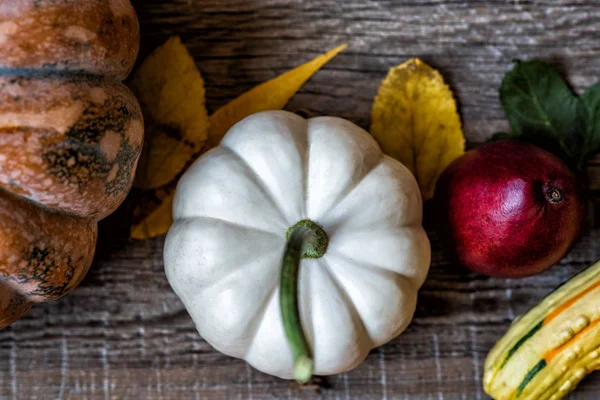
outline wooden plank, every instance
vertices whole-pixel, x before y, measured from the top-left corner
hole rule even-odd
[[[367,361],[348,373],[326,378],[314,388],[302,389],[288,382],[259,373],[241,362],[215,352],[200,338],[181,303],[167,285],[162,266],[163,239],[135,243],[126,239],[134,196],[117,214],[103,222],[96,261],[84,283],[65,299],[35,307],[28,316],[0,334],[0,398],[5,399],[251,399],[412,399],[425,400],[484,399],[481,387],[482,368],[487,352],[515,317],[539,301],[548,291],[600,257],[599,232],[591,229],[558,266],[537,277],[513,281],[481,277],[448,263],[441,254],[430,219],[426,221],[433,248],[433,268],[421,294],[414,322],[405,334],[369,355]],[[143,37],[142,58],[171,34],[180,34],[194,56],[206,80],[209,109],[213,111],[247,89],[343,42],[350,47],[317,74],[288,105],[288,110],[345,117],[368,129],[372,100],[388,68],[416,55],[441,70],[457,93],[467,137],[471,143],[480,143],[495,132],[508,129],[496,97],[500,80],[514,58],[542,57],[558,64],[579,92],[596,81],[600,64],[600,43],[596,36],[600,26],[600,4],[583,0],[529,1],[405,0],[401,1],[321,0],[305,1],[283,0],[134,0],[140,18]],[[596,399],[600,390],[600,379],[588,378],[570,399]],[[600,182],[600,173],[594,172],[592,182]],[[598,157],[593,168],[600,166]]]

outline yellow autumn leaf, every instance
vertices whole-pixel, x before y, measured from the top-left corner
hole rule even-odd
[[[329,51],[300,66],[262,84],[241,95],[216,111],[210,118],[209,139],[209,144],[211,148],[217,145],[230,128],[236,123],[250,115],[262,111],[282,109],[312,75],[348,46],[344,44]]]
[[[172,209],[174,197],[174,189],[168,196],[163,199],[158,207],[140,223],[133,225],[130,232],[131,238],[141,240],[160,236],[166,233],[172,224],[173,220],[172,215]]]
[[[209,119],[210,123],[209,139],[202,149],[202,153],[209,150],[217,145],[228,130],[235,124],[247,116],[257,112],[276,109],[282,109],[311,76],[346,47],[346,45],[342,45],[298,67],[260,85],[241,95],[216,111]],[[147,239],[165,234],[168,230],[172,223],[172,208],[175,186],[170,189],[169,195],[162,199],[160,205],[138,223],[133,225],[131,229],[131,237],[135,239]]]
[[[178,37],[173,37],[151,54],[142,64],[133,77],[130,87],[140,101],[146,123],[145,144],[135,182],[136,187],[144,189],[153,189],[164,185],[175,179],[193,155],[199,151],[207,140],[209,122],[205,104],[205,94],[204,83],[193,59]]]
[[[439,72],[415,58],[391,69],[382,84],[374,101],[371,118],[371,133],[381,146],[385,153],[401,162],[411,170],[418,182],[425,200],[432,198],[437,180],[446,167],[455,159],[464,153],[465,141],[453,93]]]

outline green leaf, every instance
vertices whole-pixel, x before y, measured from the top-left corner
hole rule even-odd
[[[579,107],[579,129],[584,132],[585,137],[582,154],[582,162],[588,159],[600,150],[600,83],[597,83],[586,90],[583,95],[580,96]]]
[[[512,71],[508,72],[505,76],[500,89],[500,100],[514,134],[518,135],[522,138],[555,153],[572,164],[577,162],[584,137],[578,126],[578,105],[579,101],[555,69],[544,62],[538,61],[522,62],[518,61]]]

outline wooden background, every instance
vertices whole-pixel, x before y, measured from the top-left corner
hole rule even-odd
[[[81,286],[61,301],[35,306],[28,316],[0,334],[0,399],[401,399],[438,400],[486,398],[481,388],[482,367],[488,350],[505,331],[509,322],[570,276],[600,257],[600,231],[590,229],[571,253],[558,266],[537,277],[514,281],[488,278],[469,273],[445,261],[432,230],[433,267],[421,294],[414,322],[403,335],[369,355],[368,359],[354,371],[320,380],[316,386],[305,388],[259,373],[242,362],[216,353],[200,338],[178,298],[172,293],[164,276],[162,258],[163,238],[139,243],[127,239],[132,198],[115,215],[101,224],[101,236],[95,264]],[[317,74],[288,105],[288,110],[342,116],[368,128],[372,100],[388,69],[416,55],[440,70],[454,88],[458,97],[466,135],[471,143],[481,142],[495,132],[507,128],[496,96],[500,80],[513,59],[539,57],[552,61],[568,75],[576,91],[596,82],[600,66],[600,3],[586,0],[536,1],[416,0],[394,1],[344,0],[319,1],[267,0],[134,0],[142,27],[142,57],[172,34],[180,34],[196,60],[206,80],[209,111],[213,111],[242,92],[344,42],[350,47]],[[600,376],[590,376],[569,399],[599,399]]]

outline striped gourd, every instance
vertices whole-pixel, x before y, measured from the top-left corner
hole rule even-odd
[[[566,396],[588,373],[600,368],[600,261],[593,265],[568,281],[546,297],[536,306],[514,322],[508,331],[498,342],[490,352],[485,363],[484,380],[485,391],[496,400],[520,399],[527,400],[560,399]]]

